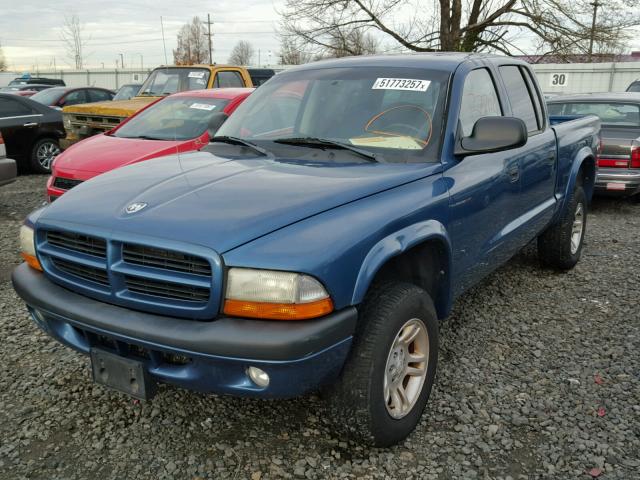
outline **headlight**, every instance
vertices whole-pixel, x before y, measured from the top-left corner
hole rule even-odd
[[[71,118],[67,115],[63,115],[63,125],[65,129],[70,131],[72,126],[71,122]]]
[[[310,276],[296,273],[242,268],[231,268],[228,272],[226,295],[224,313],[228,315],[255,318],[286,320],[296,320],[314,318],[330,313],[333,309],[333,304],[326,290],[320,282]]]
[[[34,236],[34,230],[30,227],[26,225],[22,225],[20,228],[20,249],[22,258],[33,268],[42,271],[42,268],[37,258],[35,249]]]

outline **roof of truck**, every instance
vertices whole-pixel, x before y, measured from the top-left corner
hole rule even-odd
[[[525,64],[527,62],[510,57],[495,55],[461,52],[430,52],[423,53],[357,56],[323,60],[294,67],[286,71],[295,70],[301,70],[321,68],[370,66],[377,67],[402,67],[425,68],[433,68],[441,70],[454,71],[457,66],[466,61],[475,59],[503,61],[508,58],[510,63]]]

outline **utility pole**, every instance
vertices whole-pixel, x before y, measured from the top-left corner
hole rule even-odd
[[[598,7],[602,5],[597,1],[599,0],[594,0],[591,4],[593,7],[592,23],[590,35],[589,50],[589,54],[590,62],[593,62],[593,50],[595,35],[597,12]]]
[[[207,37],[208,35],[209,53],[209,63],[213,65],[212,56],[212,38],[211,27],[212,23],[210,19],[210,14],[207,14],[207,24],[208,30]]]
[[[121,68],[125,69],[124,68],[124,57],[123,53],[118,54],[120,55],[121,61]]]

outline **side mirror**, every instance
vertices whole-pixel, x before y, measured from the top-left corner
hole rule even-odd
[[[214,137],[219,129],[227,119],[228,115],[222,111],[213,113],[209,120],[207,132],[208,131],[209,138]]]
[[[503,151],[520,147],[526,144],[528,136],[526,125],[521,119],[513,117],[490,116],[478,119],[474,125],[471,135],[466,137],[459,137],[456,142],[455,155],[462,156]]]

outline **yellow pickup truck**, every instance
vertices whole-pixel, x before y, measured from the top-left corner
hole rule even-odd
[[[127,100],[98,102],[71,106],[63,108],[63,121],[67,136],[59,142],[63,149],[87,137],[110,130],[116,126],[122,121],[162,97],[179,91],[194,90],[209,88],[248,87],[254,86],[248,68],[222,65],[192,65],[190,66],[167,66],[154,69],[144,83],[136,97]]]

